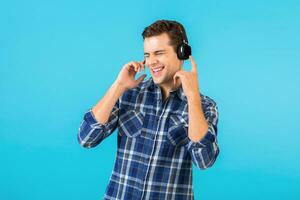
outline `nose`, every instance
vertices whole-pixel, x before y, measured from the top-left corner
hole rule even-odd
[[[153,56],[149,55],[146,59],[145,57],[146,65],[148,65],[150,67],[155,66],[158,62],[158,61],[155,56]]]

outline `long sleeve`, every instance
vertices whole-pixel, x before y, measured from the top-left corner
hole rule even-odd
[[[218,113],[218,109],[216,103],[211,99],[207,97],[204,98],[204,103],[202,103],[203,111],[206,119],[209,126],[208,130],[204,137],[198,142],[194,142],[190,140],[187,145],[188,150],[192,158],[192,162],[200,169],[206,169],[212,166],[214,163],[219,153],[219,148],[217,140],[217,133]]]
[[[105,124],[101,124],[96,121],[95,117],[90,109],[85,113],[81,124],[77,135],[77,138],[80,145],[86,148],[91,148],[96,146],[101,143],[101,141],[113,133],[116,128],[117,128],[119,111],[119,99],[116,104],[114,106],[110,116],[108,120]]]

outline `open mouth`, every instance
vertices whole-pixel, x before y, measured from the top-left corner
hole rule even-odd
[[[160,76],[161,75],[163,70],[165,67],[164,66],[160,66],[160,67],[151,68],[152,74],[156,77]]]

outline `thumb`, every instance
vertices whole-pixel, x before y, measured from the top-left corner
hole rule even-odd
[[[137,84],[141,83],[147,75],[148,74],[144,74],[140,76],[136,81]]]
[[[179,78],[177,74],[177,72],[173,77],[173,81],[174,85],[176,85],[176,81],[178,77]]]

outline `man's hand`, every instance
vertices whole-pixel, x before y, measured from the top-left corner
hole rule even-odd
[[[146,74],[144,74],[141,76],[136,80],[135,79],[135,75],[140,72],[140,71],[145,69],[144,63],[145,63],[144,61],[138,62],[133,61],[124,65],[121,70],[115,82],[125,90],[130,89],[137,87],[139,83],[143,81],[146,76]]]
[[[173,78],[175,83],[177,78],[179,78],[182,84],[183,89],[188,101],[189,124],[188,129],[188,136],[192,142],[199,142],[205,135],[208,131],[209,126],[204,113],[202,107],[201,99],[199,90],[198,85],[197,73],[196,64],[191,55],[189,58],[191,62],[192,68],[190,72],[181,70],[177,72],[176,73]]]
[[[188,98],[196,96],[199,96],[199,89],[198,84],[197,71],[196,64],[192,56],[189,57],[192,67],[191,71],[187,71],[181,70],[175,73],[174,78],[173,76],[174,85],[176,85],[176,82],[179,77],[180,82],[181,81],[184,93],[187,97]]]

